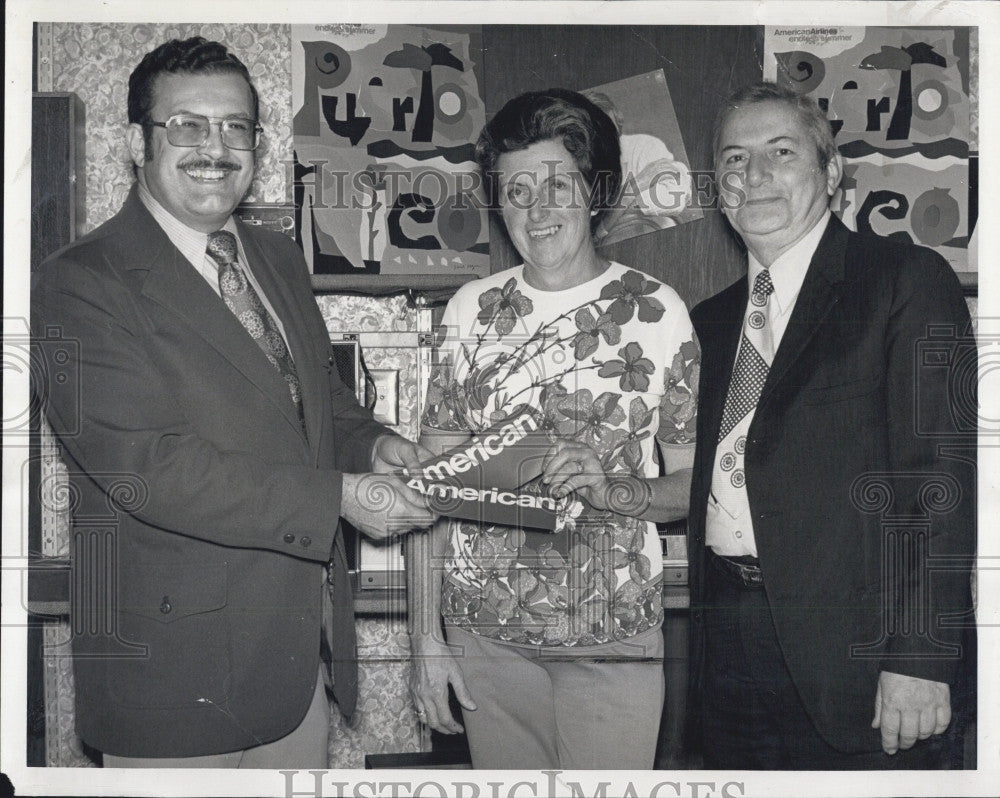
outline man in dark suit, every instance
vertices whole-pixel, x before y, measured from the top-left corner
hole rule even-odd
[[[326,768],[329,713],[320,664],[321,640],[332,665],[332,690],[343,714],[354,712],[356,693],[353,616],[340,517],[377,539],[433,521],[422,501],[392,471],[417,464],[426,452],[375,422],[339,378],[301,251],[287,237],[245,226],[231,214],[251,184],[260,132],[257,95],[245,66],[220,44],[197,38],[168,42],[147,55],[129,78],[127,141],[138,179],[119,214],[46,262],[33,281],[33,324],[42,357],[52,353],[44,340],[72,341],[76,362],[44,364],[79,375],[74,391],[51,386],[47,411],[70,469],[73,499],[73,612],[77,731],[85,742],[104,753],[105,766]]]
[[[953,394],[955,371],[940,364],[975,361],[969,315],[957,278],[944,260],[925,248],[850,232],[827,208],[840,182],[843,168],[826,119],[814,102],[767,83],[737,92],[718,119],[714,148],[721,206],[748,251],[748,276],[695,308],[691,315],[703,350],[690,524],[693,701],[699,713],[706,768],[855,769],[940,766],[936,756],[951,718],[951,696],[971,638],[970,573],[975,531],[975,439],[955,421],[976,397]],[[939,359],[921,360],[921,346],[933,339]]]

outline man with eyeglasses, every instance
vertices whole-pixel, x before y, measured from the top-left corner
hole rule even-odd
[[[301,251],[288,237],[244,226],[232,213],[250,186],[260,134],[258,97],[245,66],[221,44],[198,37],[167,42],[147,55],[129,78],[127,143],[138,179],[120,212],[104,225],[50,258],[35,276],[32,298],[35,335],[73,341],[77,362],[44,364],[51,370],[78,374],[78,391],[47,391],[47,415],[63,447],[74,494],[73,613],[77,733],[104,756],[104,767],[326,768],[330,712],[323,681],[328,681],[343,714],[354,713],[357,689],[352,600],[339,521],[342,517],[377,540],[434,521],[422,500],[391,472],[417,465],[428,453],[375,422],[340,381]],[[321,647],[332,667],[320,667]]]

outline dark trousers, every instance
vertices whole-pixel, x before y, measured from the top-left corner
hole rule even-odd
[[[805,710],[781,654],[764,588],[745,586],[718,567],[713,554],[709,553],[706,580],[705,630],[706,644],[702,702],[703,753],[705,769],[818,770],[936,769],[940,767],[941,740],[938,736],[919,742],[912,748],[889,757],[880,749],[853,755],[836,751],[819,736]],[[878,741],[880,732],[867,728],[857,730],[859,735]],[[876,684],[871,684],[873,713]]]

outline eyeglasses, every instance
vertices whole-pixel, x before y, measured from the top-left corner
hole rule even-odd
[[[263,128],[250,119],[234,117],[230,118],[211,118],[199,115],[176,114],[170,117],[164,122],[150,121],[150,125],[165,128],[168,142],[176,147],[195,147],[203,145],[209,138],[211,125],[216,124],[220,126],[222,143],[229,149],[246,151],[255,149],[259,142],[259,136]]]

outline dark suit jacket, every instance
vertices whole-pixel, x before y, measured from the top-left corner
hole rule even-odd
[[[249,265],[282,321],[301,384],[307,437],[282,379],[224,303],[178,251],[132,191],[121,211],[105,224],[49,259],[34,277],[32,298],[34,334],[48,374],[70,374],[69,380],[48,380],[48,417],[63,446],[72,479],[73,611],[77,731],[88,744],[107,753],[145,758],[204,755],[246,748],[282,737],[300,723],[312,698],[319,662],[324,563],[333,556],[341,622],[332,645],[340,660],[338,697],[349,714],[354,701],[353,629],[343,545],[338,532],[342,471],[369,471],[374,438],[386,432],[355,400],[333,367],[329,338],[313,296],[301,251],[287,237],[237,224]],[[68,364],[53,353],[70,351]],[[56,335],[69,346],[53,346]]]
[[[746,482],[760,562],[783,655],[807,710],[822,737],[844,752],[878,749],[879,733],[870,729],[878,674],[881,669],[950,683],[961,651],[962,630],[955,617],[971,611],[969,574],[975,542],[975,353],[968,311],[955,274],[944,260],[930,250],[854,234],[833,216],[814,255],[749,429],[745,460]],[[704,593],[705,517],[723,405],[737,349],[748,291],[745,277],[691,312],[703,354],[690,520],[692,615],[692,673],[696,681],[703,667],[702,604]]]

